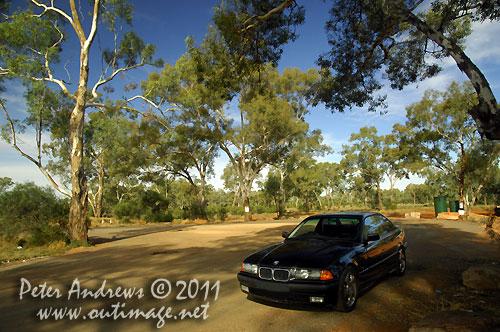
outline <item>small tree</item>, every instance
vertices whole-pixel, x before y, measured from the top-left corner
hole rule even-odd
[[[351,145],[344,145],[342,153],[343,157],[342,162],[345,168],[352,169],[355,173],[359,173],[359,176],[364,182],[367,187],[376,189],[377,193],[379,209],[383,209],[383,205],[381,184],[385,174],[388,170],[388,165],[384,160],[383,156],[384,150],[384,138],[377,135],[377,131],[375,127],[362,127],[359,133],[352,134],[350,138]]]

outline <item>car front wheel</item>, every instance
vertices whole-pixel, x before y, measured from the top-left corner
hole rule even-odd
[[[339,285],[337,297],[337,310],[344,312],[348,312],[352,311],[355,307],[357,302],[358,294],[358,285],[357,272],[350,266],[345,268],[341,275],[339,279]]]

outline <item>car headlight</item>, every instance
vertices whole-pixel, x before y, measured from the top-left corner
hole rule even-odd
[[[329,280],[333,279],[333,276],[331,272],[327,270],[311,269],[297,268],[293,268],[295,269],[291,269],[290,274],[291,272],[291,278],[295,279],[306,280]]]
[[[258,268],[257,264],[243,263],[242,263],[241,267],[241,271],[254,274],[257,274]]]

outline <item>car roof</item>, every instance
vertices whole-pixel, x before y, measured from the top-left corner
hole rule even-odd
[[[351,211],[347,212],[343,212],[331,213],[312,215],[307,218],[314,217],[333,217],[337,216],[354,217],[360,217],[364,218],[368,216],[376,214],[381,214],[378,212],[362,212]]]

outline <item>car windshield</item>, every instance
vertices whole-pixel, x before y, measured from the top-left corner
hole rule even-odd
[[[290,239],[318,238],[331,239],[337,239],[353,241],[359,238],[360,230],[360,221],[357,217],[343,216],[324,216],[322,217],[313,217],[305,220],[296,227],[288,237]]]

